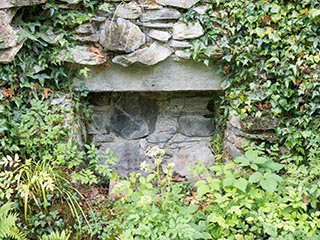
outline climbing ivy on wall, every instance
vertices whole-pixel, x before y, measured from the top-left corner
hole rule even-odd
[[[185,21],[199,19],[206,30],[206,34],[200,39],[193,42],[193,58],[208,63],[211,57],[218,54],[222,55],[223,66],[222,70],[226,76],[221,86],[225,92],[224,99],[224,104],[229,112],[239,114],[242,118],[255,117],[267,117],[280,119],[281,123],[276,132],[286,147],[306,157],[311,150],[319,144],[320,114],[320,79],[319,75],[320,51],[320,2],[316,0],[294,0],[288,1],[270,0],[250,1],[242,0],[238,1],[228,0],[224,1],[214,0],[205,15],[200,15],[191,9],[184,15]]]

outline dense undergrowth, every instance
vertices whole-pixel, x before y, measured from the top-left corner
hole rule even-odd
[[[211,64],[210,56],[218,51],[224,52],[220,63],[227,77],[222,84],[225,92],[221,106],[228,112],[236,112],[244,118],[265,116],[280,119],[281,123],[275,134],[280,138],[279,146],[268,143],[247,149],[245,155],[222,165],[223,160],[208,169],[197,163],[189,169],[194,175],[194,183],[181,182],[172,172],[170,165],[162,170],[164,152],[159,149],[151,149],[150,156],[154,161],[154,169],[143,163],[144,176],[134,173],[124,180],[111,179],[116,182],[110,199],[106,199],[105,186],[113,175],[109,167],[117,160],[111,152],[106,152],[105,164],[101,164],[94,146],[80,144],[76,137],[80,122],[78,117],[86,115],[85,108],[80,102],[83,92],[75,93],[71,88],[69,81],[74,73],[69,67],[65,68],[57,57],[61,50],[72,45],[76,37],[72,33],[73,29],[94,15],[93,9],[99,6],[99,1],[85,1],[74,10],[61,9],[49,0],[45,5],[21,8],[14,21],[16,25],[21,27],[20,38],[26,43],[13,62],[0,67],[0,168],[0,239],[124,239],[320,239],[320,233],[320,186],[319,77],[319,31],[320,13],[318,1],[212,1],[206,14],[200,15],[190,9],[182,19],[188,21],[199,19],[205,28],[207,34],[193,44],[193,58]],[[45,35],[49,29],[61,37],[54,43]],[[280,151],[284,146],[287,151]]]

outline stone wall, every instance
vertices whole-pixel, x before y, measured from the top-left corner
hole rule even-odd
[[[87,123],[87,130],[91,141],[102,150],[110,147],[118,156],[120,161],[116,167],[120,174],[125,175],[132,171],[138,171],[142,161],[150,161],[146,156],[147,150],[156,145],[165,150],[166,154],[165,159],[167,163],[174,162],[177,166],[173,169],[178,173],[184,176],[188,175],[186,168],[197,160],[199,160],[208,166],[213,163],[214,158],[209,146],[210,138],[214,129],[214,125],[212,121],[212,111],[213,107],[211,101],[214,92],[175,92],[167,93],[161,92],[139,93],[95,93],[90,94],[89,99],[93,109],[92,119]]]
[[[274,129],[278,126],[279,119],[259,118],[249,118],[244,121],[238,116],[230,115],[227,122],[227,127],[225,131],[225,138],[224,143],[227,156],[225,157],[233,158],[237,157],[243,154],[243,149],[251,143],[249,142],[254,142],[258,143],[265,142],[274,143],[278,141],[277,137],[275,137],[275,133]]]
[[[111,0],[102,2],[108,7],[108,11],[100,11],[92,20],[79,26],[75,30],[77,45],[69,49],[64,49],[59,56],[62,61],[71,62],[73,67],[86,67],[91,70],[87,78],[74,78],[74,86],[78,88],[83,84],[91,92],[90,100],[94,110],[91,121],[87,122],[87,131],[92,142],[102,150],[111,147],[118,155],[120,160],[116,168],[123,176],[132,171],[137,171],[141,162],[147,160],[146,151],[155,144],[166,150],[166,162],[176,163],[175,171],[185,176],[187,166],[200,159],[207,166],[215,160],[209,146],[210,139],[214,126],[210,119],[213,109],[207,107],[214,92],[219,90],[219,84],[221,77],[214,66],[208,66],[188,60],[191,56],[192,46],[191,41],[204,35],[203,26],[198,22],[184,23],[181,17],[191,6],[198,14],[203,14],[209,9],[210,0]],[[18,8],[25,5],[43,4],[46,0],[2,0],[0,4],[0,63],[10,63],[23,45],[23,42],[18,42],[18,30],[12,27],[11,23]],[[225,144],[227,152],[232,158],[241,154],[243,141],[267,139],[273,142],[272,129],[276,126],[276,122],[262,124],[265,120],[253,121],[249,126],[231,115],[225,135]],[[55,2],[64,9],[76,9],[81,0],[63,0]],[[54,45],[60,38],[50,28],[46,34]],[[212,46],[212,58],[221,58],[221,53]]]
[[[185,24],[181,19],[182,14],[191,7],[200,14],[204,14],[208,8],[208,4],[206,0],[145,0],[127,1],[113,0],[103,3],[108,5],[108,11],[98,11],[98,15],[92,19],[92,22],[85,23],[77,28],[74,33],[77,34],[76,40],[78,45],[68,50],[70,54],[66,54],[67,50],[61,53],[61,60],[69,62],[73,62],[84,65],[99,65],[108,61],[124,66],[128,66],[137,62],[148,65],[153,65],[165,60],[170,56],[177,58],[188,59],[190,56],[190,50],[191,45],[188,40],[201,37],[204,33],[203,28],[199,22]],[[0,39],[0,62],[6,63],[12,61],[14,56],[19,50],[23,43],[17,43],[17,30],[10,26],[11,21],[18,7],[36,4],[42,4],[46,0],[2,0],[0,4],[0,20],[1,24]],[[64,0],[55,2],[63,8],[78,9],[77,5],[81,0]],[[59,39],[59,35],[55,35],[50,28],[46,34],[51,39],[53,44]],[[215,52],[212,56],[217,56]]]

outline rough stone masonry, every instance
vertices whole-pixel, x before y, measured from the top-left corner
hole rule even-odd
[[[108,3],[109,12],[101,11],[89,22],[83,24],[75,29],[77,45],[69,49],[63,50],[60,55],[61,60],[72,63],[80,68],[87,67],[92,71],[88,79],[74,79],[74,85],[79,88],[82,83],[91,91],[90,100],[94,110],[91,119],[87,123],[87,133],[92,142],[102,149],[111,147],[119,157],[119,162],[116,168],[121,174],[125,175],[134,170],[138,170],[141,162],[147,160],[146,153],[149,147],[156,145],[165,149],[167,162],[173,162],[177,165],[174,170],[182,175],[188,175],[186,168],[198,159],[207,165],[213,164],[214,158],[209,146],[210,138],[214,128],[211,118],[213,113],[210,101],[213,94],[218,91],[221,77],[214,66],[208,67],[190,60],[192,49],[192,40],[202,37],[204,33],[203,27],[198,21],[186,23],[180,18],[190,7],[199,14],[204,14],[209,8],[210,0],[111,0],[103,3]],[[18,31],[11,24],[18,9],[25,6],[45,3],[45,0],[1,0],[0,5],[0,63],[10,63],[24,44],[18,41]],[[231,119],[226,134],[226,146],[231,155],[241,154],[241,138],[260,138],[259,134],[250,135],[246,132],[240,131]],[[55,2],[62,8],[75,10],[82,0],[61,0]],[[46,34],[55,45],[61,36],[57,35],[49,28]],[[211,58],[221,58],[221,52],[213,51]],[[107,62],[111,67],[104,67]],[[217,48],[212,44],[212,50]]]

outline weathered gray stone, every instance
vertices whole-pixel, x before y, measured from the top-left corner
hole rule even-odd
[[[153,10],[162,9],[163,7],[163,6],[156,3],[157,2],[147,1],[143,1],[142,4],[143,9],[148,10]],[[141,2],[140,3],[141,5]]]
[[[175,116],[172,116],[172,114],[170,114],[170,111],[165,111],[167,112],[162,112],[162,114],[158,116],[158,121],[157,119],[155,133],[160,135],[164,135],[168,136],[171,135],[171,136],[177,133],[178,126],[178,122]],[[163,109],[161,109],[161,102],[163,102],[159,100],[158,105],[159,103],[160,111],[163,111]]]
[[[94,136],[92,142],[95,146],[100,146],[104,143],[111,142],[114,140],[114,136],[113,136],[109,134],[106,135],[98,134]]]
[[[56,34],[53,32],[53,28],[51,27],[50,26],[46,33],[47,37],[51,40],[51,44],[57,44],[58,42],[63,36],[62,34]]]
[[[12,61],[17,53],[18,53],[21,48],[22,48],[23,44],[22,43],[18,45],[17,46],[6,49],[0,49],[0,63],[8,63]]]
[[[209,6],[207,5],[202,5],[200,6],[194,7],[193,10],[197,12],[197,13],[202,15],[206,13],[206,12],[209,8]]]
[[[80,25],[77,29],[76,27],[75,32],[78,34],[75,39],[81,42],[98,42],[99,40],[99,36],[96,32],[92,24],[90,23]]]
[[[176,52],[175,50],[175,55],[180,58],[185,59],[190,59],[191,55],[191,52],[181,51],[183,50],[177,50]]]
[[[69,49],[70,52],[68,54],[64,49],[58,56],[58,58],[63,61],[81,64],[84,65],[98,65],[106,62],[107,61],[106,56],[102,55],[102,51],[99,48],[91,46],[82,46],[78,45],[80,46],[76,46]]]
[[[276,128],[277,127],[279,123],[279,119],[272,119],[264,117],[262,118],[251,118],[244,120],[246,121],[241,120],[240,116],[230,116],[229,119],[229,123],[234,127],[239,129],[240,130],[249,132],[260,131],[272,130]]]
[[[90,122],[88,123],[87,130],[88,134],[98,134],[103,135],[108,134],[110,133],[109,128],[109,119],[108,114],[109,113],[96,111],[92,114]]]
[[[90,23],[86,23],[84,24],[83,24],[79,26],[75,29],[75,32],[78,34],[91,34],[95,33],[95,31],[93,25]]]
[[[2,26],[5,25],[10,24],[17,10],[15,9],[7,9],[3,10],[0,10],[0,22]]]
[[[148,160],[144,153],[140,150],[140,146],[138,142],[132,141],[124,141],[120,142],[107,144],[103,144],[101,148],[101,150],[105,150],[106,148],[110,148],[118,157],[118,162],[114,168],[120,175],[124,176],[128,176],[131,171],[139,172],[141,163]]]
[[[145,22],[161,20],[174,20],[179,19],[179,18],[181,15],[181,13],[175,9],[163,8],[163,9],[151,11],[149,11],[140,16],[140,21]]]
[[[185,143],[181,145],[177,152],[173,155],[173,157],[167,160],[167,163],[174,163],[175,165],[174,169],[172,170],[176,172],[182,176],[186,176],[188,179],[192,179],[192,174],[187,170],[189,166],[195,165],[196,161],[200,161],[204,166],[209,167],[213,165],[214,161],[214,157],[207,142],[198,142],[196,143]]]
[[[94,43],[99,41],[99,35],[97,34],[91,34],[93,35],[82,36],[78,36],[74,39],[80,42],[89,42]]]
[[[94,105],[92,108],[94,113],[92,117],[94,123],[93,130],[89,129],[94,144],[102,148],[111,147],[119,155],[119,163],[117,166],[117,170],[126,175],[131,171],[138,171],[141,161],[151,159],[145,157],[145,153],[152,147],[156,145],[164,149],[166,153],[165,160],[174,161],[179,166],[176,170],[179,174],[187,175],[186,170],[187,166],[194,163],[197,160],[202,160],[206,164],[213,163],[213,158],[209,146],[211,137],[187,136],[178,132],[178,118],[180,118],[180,122],[187,112],[189,118],[197,117],[195,109],[201,108],[200,112],[203,112],[202,105],[206,106],[210,98],[212,93],[207,92],[169,93],[136,93],[120,93],[93,93],[89,95],[90,104]],[[125,150],[129,148],[133,155],[129,155]],[[102,129],[96,133],[96,129]],[[187,106],[193,104],[193,107]]]
[[[166,42],[170,39],[172,35],[166,31],[154,30],[152,30],[147,34],[152,38],[162,42]]]
[[[142,138],[154,131],[158,111],[158,107],[155,100],[140,96],[139,98],[130,96],[128,98],[124,98],[120,99],[115,108],[112,114],[110,121],[110,127],[122,137],[128,139],[137,139]]]
[[[169,141],[172,137],[172,135],[166,134],[159,134],[153,133],[155,134],[152,134],[147,137],[147,141],[150,143],[164,143]]]
[[[193,116],[182,116],[178,119],[179,125],[179,132],[187,136],[194,137],[206,137],[211,136],[214,130],[214,126],[212,120],[201,116],[195,116],[191,115]]]
[[[97,17],[92,18],[92,21],[100,23],[101,22],[105,22],[106,18],[106,17],[101,16],[97,16]]]
[[[14,47],[17,45],[18,36],[16,31],[8,24],[1,24],[0,27],[0,49],[4,49]]]
[[[147,123],[142,118],[134,116],[131,116],[121,109],[117,108],[115,108],[114,112],[111,118],[110,124],[114,131],[115,131],[122,136],[121,137],[128,139],[137,139],[142,138],[148,135],[149,131]]]
[[[205,91],[220,90],[220,85],[219,87],[221,77],[215,67],[208,67],[203,64],[192,61],[175,61],[171,58],[168,58],[167,60],[158,64],[153,66],[135,65],[125,68],[116,64],[111,64],[110,68],[104,71],[92,68],[92,70],[95,74],[86,80],[75,79],[74,83],[77,88],[82,83],[92,92],[112,92],[116,91],[120,92],[133,91],[192,91]]]
[[[123,51],[128,53],[133,51],[137,49],[146,42],[146,38],[144,33],[140,29],[137,25],[134,24],[127,20],[120,18],[115,21],[106,20],[105,24],[103,24],[100,30],[100,38],[99,42],[105,49],[115,51]]]
[[[227,140],[224,144],[225,146],[225,150],[227,154],[230,159],[233,159],[237,157],[242,155],[242,153],[240,149],[239,149],[233,144],[228,141]]]
[[[137,19],[142,13],[142,9],[138,4],[137,2],[131,2],[127,3],[121,4],[116,8],[115,14],[118,18],[119,17],[127,19]]]
[[[157,3],[166,6],[172,6],[180,8],[188,9],[189,8],[201,0],[156,0]]]
[[[192,45],[186,41],[182,41],[170,40],[169,45],[170,47],[179,48],[190,48]]]
[[[171,50],[166,47],[154,42],[150,47],[141,49],[136,51],[136,52],[126,55],[119,55],[113,58],[112,62],[115,63],[119,64],[125,67],[137,62],[147,65],[154,65],[164,60],[170,56],[172,54]]]
[[[198,22],[188,23],[188,24],[180,22],[181,23],[178,23],[174,24],[173,29],[173,39],[180,40],[197,38],[203,35],[204,33],[203,29],[200,23]]]
[[[66,2],[68,4],[77,4],[81,2],[83,0],[61,0],[59,1]]]
[[[169,23],[153,22],[139,22],[139,21],[135,23],[138,25],[144,27],[150,28],[154,28],[158,29],[159,28],[161,29],[172,28],[174,24],[173,23]]]
[[[45,0],[1,0],[0,5],[0,9],[10,8],[12,7],[27,6],[32,5],[45,3],[47,1]]]

